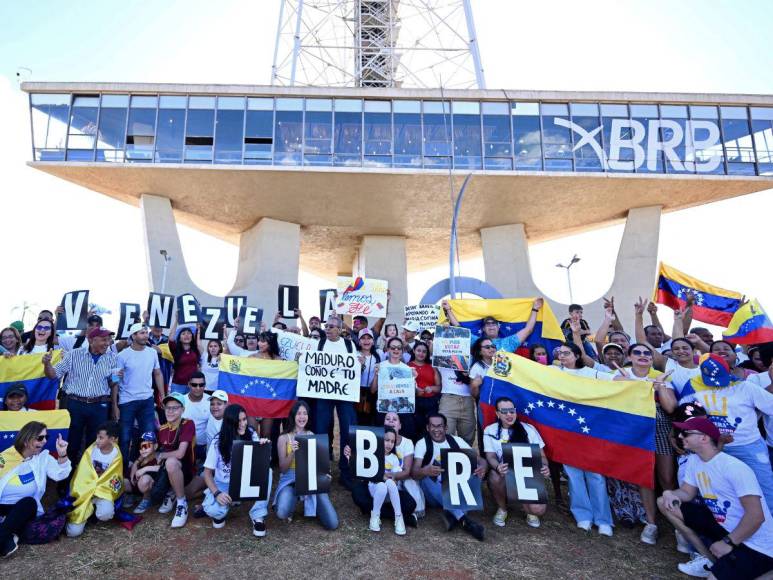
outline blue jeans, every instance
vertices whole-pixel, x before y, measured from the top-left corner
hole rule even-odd
[[[598,526],[603,525],[613,525],[613,521],[610,506],[605,477],[599,474],[588,471],[584,471],[575,467],[563,465],[569,481],[570,511],[578,523],[588,521]]]
[[[86,446],[90,445],[96,440],[97,428],[108,419],[109,403],[86,403],[67,397],[67,409],[70,415],[70,425],[68,435],[68,452],[74,465],[78,465],[81,452],[81,442],[85,433]]]
[[[751,468],[757,478],[760,488],[768,506],[773,505],[773,473],[771,465],[771,460],[767,446],[764,440],[760,439],[752,443],[738,446],[724,446],[723,451],[738,459]]]
[[[225,518],[230,510],[231,506],[218,503],[210,489],[206,489],[204,500],[202,506],[206,514],[211,518],[221,520]],[[249,516],[253,522],[257,520],[263,520],[268,514],[269,499],[255,502],[249,512]],[[215,481],[216,486],[221,492],[228,493],[229,483],[225,482]],[[272,480],[271,472],[269,472],[269,482],[268,497],[270,497]]]
[[[150,431],[156,431],[156,418],[154,397],[152,396],[147,399],[133,401],[119,405],[121,432],[120,446],[125,468],[128,467],[129,459],[129,450],[135,418],[141,434]]]
[[[438,507],[443,508],[442,487],[440,479],[436,481],[429,477],[425,477],[420,480],[420,486],[424,493],[425,497],[426,505],[430,507]],[[477,476],[470,478],[470,485],[476,500],[480,502],[481,496],[481,480]],[[462,518],[468,510],[460,509],[447,510],[458,520]]]
[[[333,506],[328,494],[316,494],[316,515],[325,529],[329,530],[333,530],[337,528],[339,524],[337,513]],[[292,484],[282,488],[277,495],[276,500],[276,513],[278,518],[283,519],[287,519],[293,515],[298,499],[295,493],[295,486]]]
[[[342,401],[318,399],[317,404],[315,423],[315,432],[323,434],[328,432],[328,425],[332,418],[333,409],[337,409],[340,433],[339,440],[340,444],[339,455],[339,466],[340,476],[343,481],[351,481],[348,462],[344,455],[344,449],[348,442],[349,427],[357,425],[356,412],[354,403]]]
[[[190,387],[186,384],[179,384],[172,382],[169,387],[169,393],[179,393],[186,394],[190,391]]]

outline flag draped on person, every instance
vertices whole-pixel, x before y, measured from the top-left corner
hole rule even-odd
[[[481,387],[480,402],[484,426],[496,422],[495,405],[497,398],[508,397],[514,401],[519,419],[536,427],[546,444],[545,452],[551,460],[650,488],[654,488],[655,438],[655,405],[651,383],[635,381],[602,381],[565,373],[556,368],[539,364],[520,356],[500,351],[496,356]]]
[[[28,395],[27,406],[32,409],[43,410],[52,410],[57,408],[57,393],[61,379],[50,379],[45,376],[42,361],[43,353],[19,355],[7,358],[0,356],[0,398],[4,397],[8,389],[15,383],[22,383],[26,388]],[[62,359],[62,350],[54,350],[52,356],[51,364],[55,365]]]
[[[725,327],[729,325],[734,313],[742,306],[743,294],[711,285],[686,274],[661,262],[659,266],[658,279],[654,294],[653,301],[670,307],[675,310],[685,307],[688,293],[694,294],[695,302],[692,309],[693,319],[699,321]]]
[[[723,333],[723,339],[738,344],[759,344],[773,341],[773,323],[757,300],[753,299],[741,306],[735,313],[727,328]]]
[[[448,300],[454,315],[461,326],[469,329],[474,336],[481,336],[483,329],[483,322],[486,317],[492,317],[500,323],[499,337],[504,338],[517,333],[525,327],[529,319],[534,302],[534,298],[516,299],[452,299]],[[549,354],[565,340],[559,324],[549,305],[545,302],[537,315],[535,327],[526,343],[531,344],[540,343],[544,345]],[[447,322],[445,314],[441,309],[438,325]]]
[[[59,434],[67,441],[70,422],[70,416],[68,410],[52,410],[48,411],[25,412],[21,411],[0,411],[0,450],[4,450],[12,446],[17,433],[30,421],[37,421],[47,425],[47,439],[45,448],[54,453],[56,449],[56,442]]]
[[[95,444],[91,444],[83,454],[73,477],[70,488],[70,494],[73,498],[74,509],[68,515],[68,522],[75,524],[80,524],[87,521],[96,510],[92,500],[96,498],[116,502],[124,491],[123,468],[123,460],[120,450],[116,457],[104,471],[99,475],[95,469],[92,454]]]
[[[295,361],[271,360],[248,357],[239,357],[228,355],[221,355],[220,359],[218,387],[228,393],[230,403],[237,403],[243,406],[249,416],[269,418],[283,418],[287,416],[295,400],[298,369],[298,365]]]

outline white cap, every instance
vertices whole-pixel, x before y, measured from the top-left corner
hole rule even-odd
[[[138,332],[139,332],[146,328],[144,324],[140,322],[137,322],[132,325],[129,329],[129,335],[131,336]]]
[[[416,333],[420,331],[420,326],[418,322],[414,321],[408,321],[403,325],[403,329]]]
[[[213,391],[211,395],[210,396],[210,400],[213,399],[217,399],[222,401],[226,403],[229,401],[228,394],[223,390],[218,389],[218,390]]]

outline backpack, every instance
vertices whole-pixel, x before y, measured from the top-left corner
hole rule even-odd
[[[344,341],[346,349],[348,353],[353,353],[353,344],[351,340],[346,338],[341,339]],[[323,351],[327,339],[324,335],[320,337],[318,344],[318,351]]]
[[[432,459],[433,442],[428,433],[424,435],[423,440],[425,441],[426,449],[425,455],[422,459],[422,468],[429,464]],[[459,449],[460,447],[454,436],[448,435],[445,437],[449,444],[449,448],[454,451]]]

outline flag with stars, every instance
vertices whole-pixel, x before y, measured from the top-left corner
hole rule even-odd
[[[471,332],[473,340],[482,335],[484,318],[492,317],[499,322],[499,338],[504,338],[512,336],[524,328],[531,315],[534,298],[518,298],[516,299],[452,299],[448,301],[457,320],[462,327],[468,328]],[[546,301],[537,314],[535,327],[531,334],[524,343],[525,345],[542,344],[550,355],[553,349],[564,341],[564,335],[556,318]],[[442,308],[438,324],[443,323],[446,319]]]
[[[495,404],[498,397],[508,397],[514,401],[519,419],[536,427],[546,444],[545,451],[550,460],[650,488],[654,488],[655,438],[655,406],[652,384],[638,381],[603,381],[564,373],[555,367],[542,365],[520,356],[500,351],[496,356],[481,387],[480,404],[484,426],[496,422]]]
[[[13,445],[14,440],[19,430],[30,421],[36,421],[44,423],[47,428],[47,439],[45,448],[53,453],[56,449],[56,441],[60,433],[66,441],[70,424],[70,416],[68,410],[51,410],[49,411],[0,411],[0,451],[4,451]]]
[[[239,357],[228,355],[221,355],[220,359],[218,387],[228,393],[230,403],[237,403],[243,406],[249,416],[268,418],[285,418],[296,399],[296,389],[298,365],[295,361],[261,359],[253,357]]]
[[[693,319],[707,323],[725,327],[729,325],[734,314],[742,306],[743,294],[717,287],[692,277],[661,262],[659,266],[658,279],[654,294],[653,301],[666,305],[675,310],[685,307],[688,293],[693,293],[695,300],[693,307]]]
[[[737,310],[729,324],[727,329],[723,334],[723,339],[738,344],[760,344],[768,342],[773,342],[773,323],[756,298],[746,303]]]
[[[43,353],[13,356],[9,358],[0,357],[0,401],[4,397],[9,388],[17,383],[23,384],[26,388],[28,395],[27,407],[31,409],[44,410],[52,410],[57,408],[57,396],[60,380],[47,378],[44,374],[42,360]],[[52,355],[51,365],[54,365],[60,361],[62,356],[62,350],[55,350]]]

